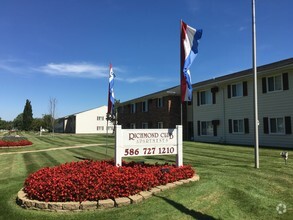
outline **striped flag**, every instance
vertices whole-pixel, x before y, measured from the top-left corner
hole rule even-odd
[[[200,29],[197,30],[189,26],[181,20],[181,43],[180,41],[181,47],[181,100],[182,102],[187,101],[191,101],[192,99],[192,90],[191,75],[189,69],[192,63],[198,52],[198,45],[199,39],[201,39],[202,34],[202,30]]]
[[[108,109],[107,113],[112,116],[113,116],[114,104],[115,100],[114,95],[114,79],[115,75],[112,67],[112,64],[110,64],[109,78],[109,82],[108,97]]]

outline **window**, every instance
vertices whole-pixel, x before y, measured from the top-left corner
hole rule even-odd
[[[268,87],[268,92],[277,91],[283,90],[282,89],[282,79],[281,75],[277,75],[279,76],[268,77],[267,79]]]
[[[148,123],[142,123],[142,127],[143,129],[147,129],[148,127]]]
[[[213,134],[213,126],[211,121],[202,121],[201,124],[201,135],[206,136],[212,136]]]
[[[131,123],[130,126],[131,129],[135,129],[136,128],[136,124],[135,123]]]
[[[104,127],[102,126],[97,126],[97,130],[99,131],[103,131],[104,129]]]
[[[275,134],[283,134],[285,133],[284,122],[284,118],[270,118],[269,123],[270,121],[270,133]]]
[[[244,82],[237,83],[230,85],[229,84],[227,90],[228,92],[228,98],[235,97],[239,97],[248,96],[248,85],[247,81],[242,81]]]
[[[162,108],[163,106],[163,98],[158,98],[157,101],[157,106],[158,108]]]
[[[263,77],[262,80],[262,92],[264,93],[278,91],[289,90],[289,78],[288,73],[284,73],[282,74],[281,74],[269,77]]]
[[[230,119],[228,120],[229,124],[228,123],[229,127],[229,133],[240,134],[248,134],[249,132],[249,119],[247,118],[243,118],[245,119],[240,119],[234,120]]]
[[[158,128],[163,128],[163,122],[158,122]]]
[[[142,101],[142,112],[147,112],[148,110],[148,101],[144,101],[143,103]]]
[[[212,95],[211,91],[203,91],[201,92],[200,93],[200,105],[203,105],[212,104]]]
[[[231,87],[231,91],[232,97],[238,97],[243,96],[243,90],[242,83],[236,83],[238,84],[233,84]]]
[[[136,104],[134,103],[130,105],[130,111],[132,114],[136,112]]]
[[[97,116],[97,120],[99,121],[103,121],[104,119],[104,117],[102,116]]]
[[[291,135],[292,133],[292,127],[291,116],[287,116],[283,117],[278,117],[272,118],[264,117],[263,120],[263,128],[264,134],[282,134]]]
[[[244,120],[233,120],[233,133],[244,133]]]

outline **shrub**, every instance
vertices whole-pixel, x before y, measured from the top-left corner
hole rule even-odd
[[[0,147],[5,147],[18,146],[23,146],[30,145],[34,144],[30,141],[28,141],[26,137],[16,136],[6,136],[1,139],[3,140],[0,140]]]
[[[27,138],[22,136],[6,136],[2,138],[3,141],[18,142],[18,141],[27,140]]]
[[[78,162],[73,162],[50,168],[46,167],[28,176],[24,184],[24,190],[30,199],[35,199],[41,201],[51,202],[84,201],[86,200],[93,201],[110,198],[125,197],[136,194],[141,191],[148,190],[158,185],[162,185],[171,182],[192,177],[195,173],[190,166],[185,166],[177,167],[173,165],[158,165],[142,164],[133,162],[129,163],[123,162],[123,167],[116,167],[113,161],[82,161]]]

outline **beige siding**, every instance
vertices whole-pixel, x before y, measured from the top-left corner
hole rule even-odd
[[[236,79],[230,79],[216,85],[201,86],[200,88],[195,88],[194,95],[193,109],[194,137],[194,141],[211,142],[246,145],[254,145],[254,136],[255,132],[254,125],[254,111],[253,76],[248,76]],[[265,134],[264,131],[263,118],[266,117],[271,118],[286,117],[291,116],[291,127],[293,131],[293,70],[292,69],[283,69],[273,70],[269,72],[258,73],[258,92],[259,124],[259,144],[262,146],[268,146],[284,148],[293,148],[293,134]],[[273,92],[262,93],[262,77],[268,77],[280,74],[288,72],[289,84],[289,90],[285,90]],[[197,106],[197,91],[209,90],[214,86],[218,86],[219,90],[216,94],[216,104]],[[198,135],[198,128],[197,121],[211,121],[214,120],[221,120],[217,128],[217,136],[206,136]],[[249,122],[249,133],[243,133],[239,134],[235,133],[229,133],[229,119],[234,120],[243,120],[247,118]],[[244,82],[242,81],[247,81],[247,96],[236,97],[228,98],[228,85],[230,85]]]
[[[90,134],[91,133],[107,133],[106,126],[107,126],[106,115],[107,110],[107,106],[103,106],[98,108],[97,108],[76,114],[76,133],[78,134],[82,134],[86,133]],[[109,127],[113,127],[112,123],[110,121],[109,123]],[[103,118],[103,120],[98,120],[98,116]],[[109,130],[110,134],[113,130]],[[102,129],[98,130],[98,127]]]
[[[262,93],[262,85],[260,79],[258,84],[260,88],[259,93],[259,113],[260,117],[259,118],[260,124],[259,128],[260,134],[259,139],[260,137],[260,143],[265,146],[271,146],[285,148],[289,147],[293,148],[293,134],[265,134],[264,131],[263,117],[273,118],[289,116],[291,117],[291,127],[293,128],[292,124],[293,120],[293,70],[282,70],[284,71],[279,71],[271,73],[266,75],[266,77],[273,76],[277,74],[281,74],[287,72],[289,80],[289,90],[284,90],[272,92]]]

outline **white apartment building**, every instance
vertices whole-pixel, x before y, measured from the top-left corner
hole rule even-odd
[[[106,121],[107,106],[103,106],[96,108],[77,113],[66,116],[58,119],[57,128],[57,132],[67,133],[84,134],[90,134],[101,133],[99,134],[107,133],[107,119]],[[113,124],[109,120],[108,125],[108,133],[112,133],[114,128]]]

